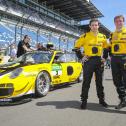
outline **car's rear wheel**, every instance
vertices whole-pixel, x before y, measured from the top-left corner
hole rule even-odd
[[[51,84],[50,79],[50,78],[49,74],[45,71],[43,71],[39,73],[36,80],[35,93],[36,96],[40,97],[44,96],[48,94],[50,87],[50,82]]]

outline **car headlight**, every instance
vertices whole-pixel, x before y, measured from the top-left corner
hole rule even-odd
[[[14,70],[13,70],[10,75],[10,78],[13,79],[19,76],[23,70],[23,68],[18,68]]]

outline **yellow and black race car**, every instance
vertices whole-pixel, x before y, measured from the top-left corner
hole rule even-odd
[[[22,96],[29,94],[34,94],[39,97],[44,96],[49,92],[50,86],[53,86],[69,82],[73,82],[79,79],[81,74],[82,68],[82,64],[78,62],[75,54],[73,53],[65,53],[58,51],[36,51],[34,52],[30,52],[23,55],[15,60],[15,61],[0,65],[0,101],[2,101]]]

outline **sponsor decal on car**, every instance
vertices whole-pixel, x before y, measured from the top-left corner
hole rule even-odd
[[[57,76],[62,75],[62,68],[60,64],[53,64],[52,66],[52,70],[51,73],[53,76]]]

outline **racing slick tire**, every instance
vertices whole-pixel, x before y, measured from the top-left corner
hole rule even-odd
[[[45,71],[43,71],[39,73],[36,79],[35,90],[35,96],[39,97],[46,96],[48,94],[50,87],[50,85],[51,83],[49,74]]]

